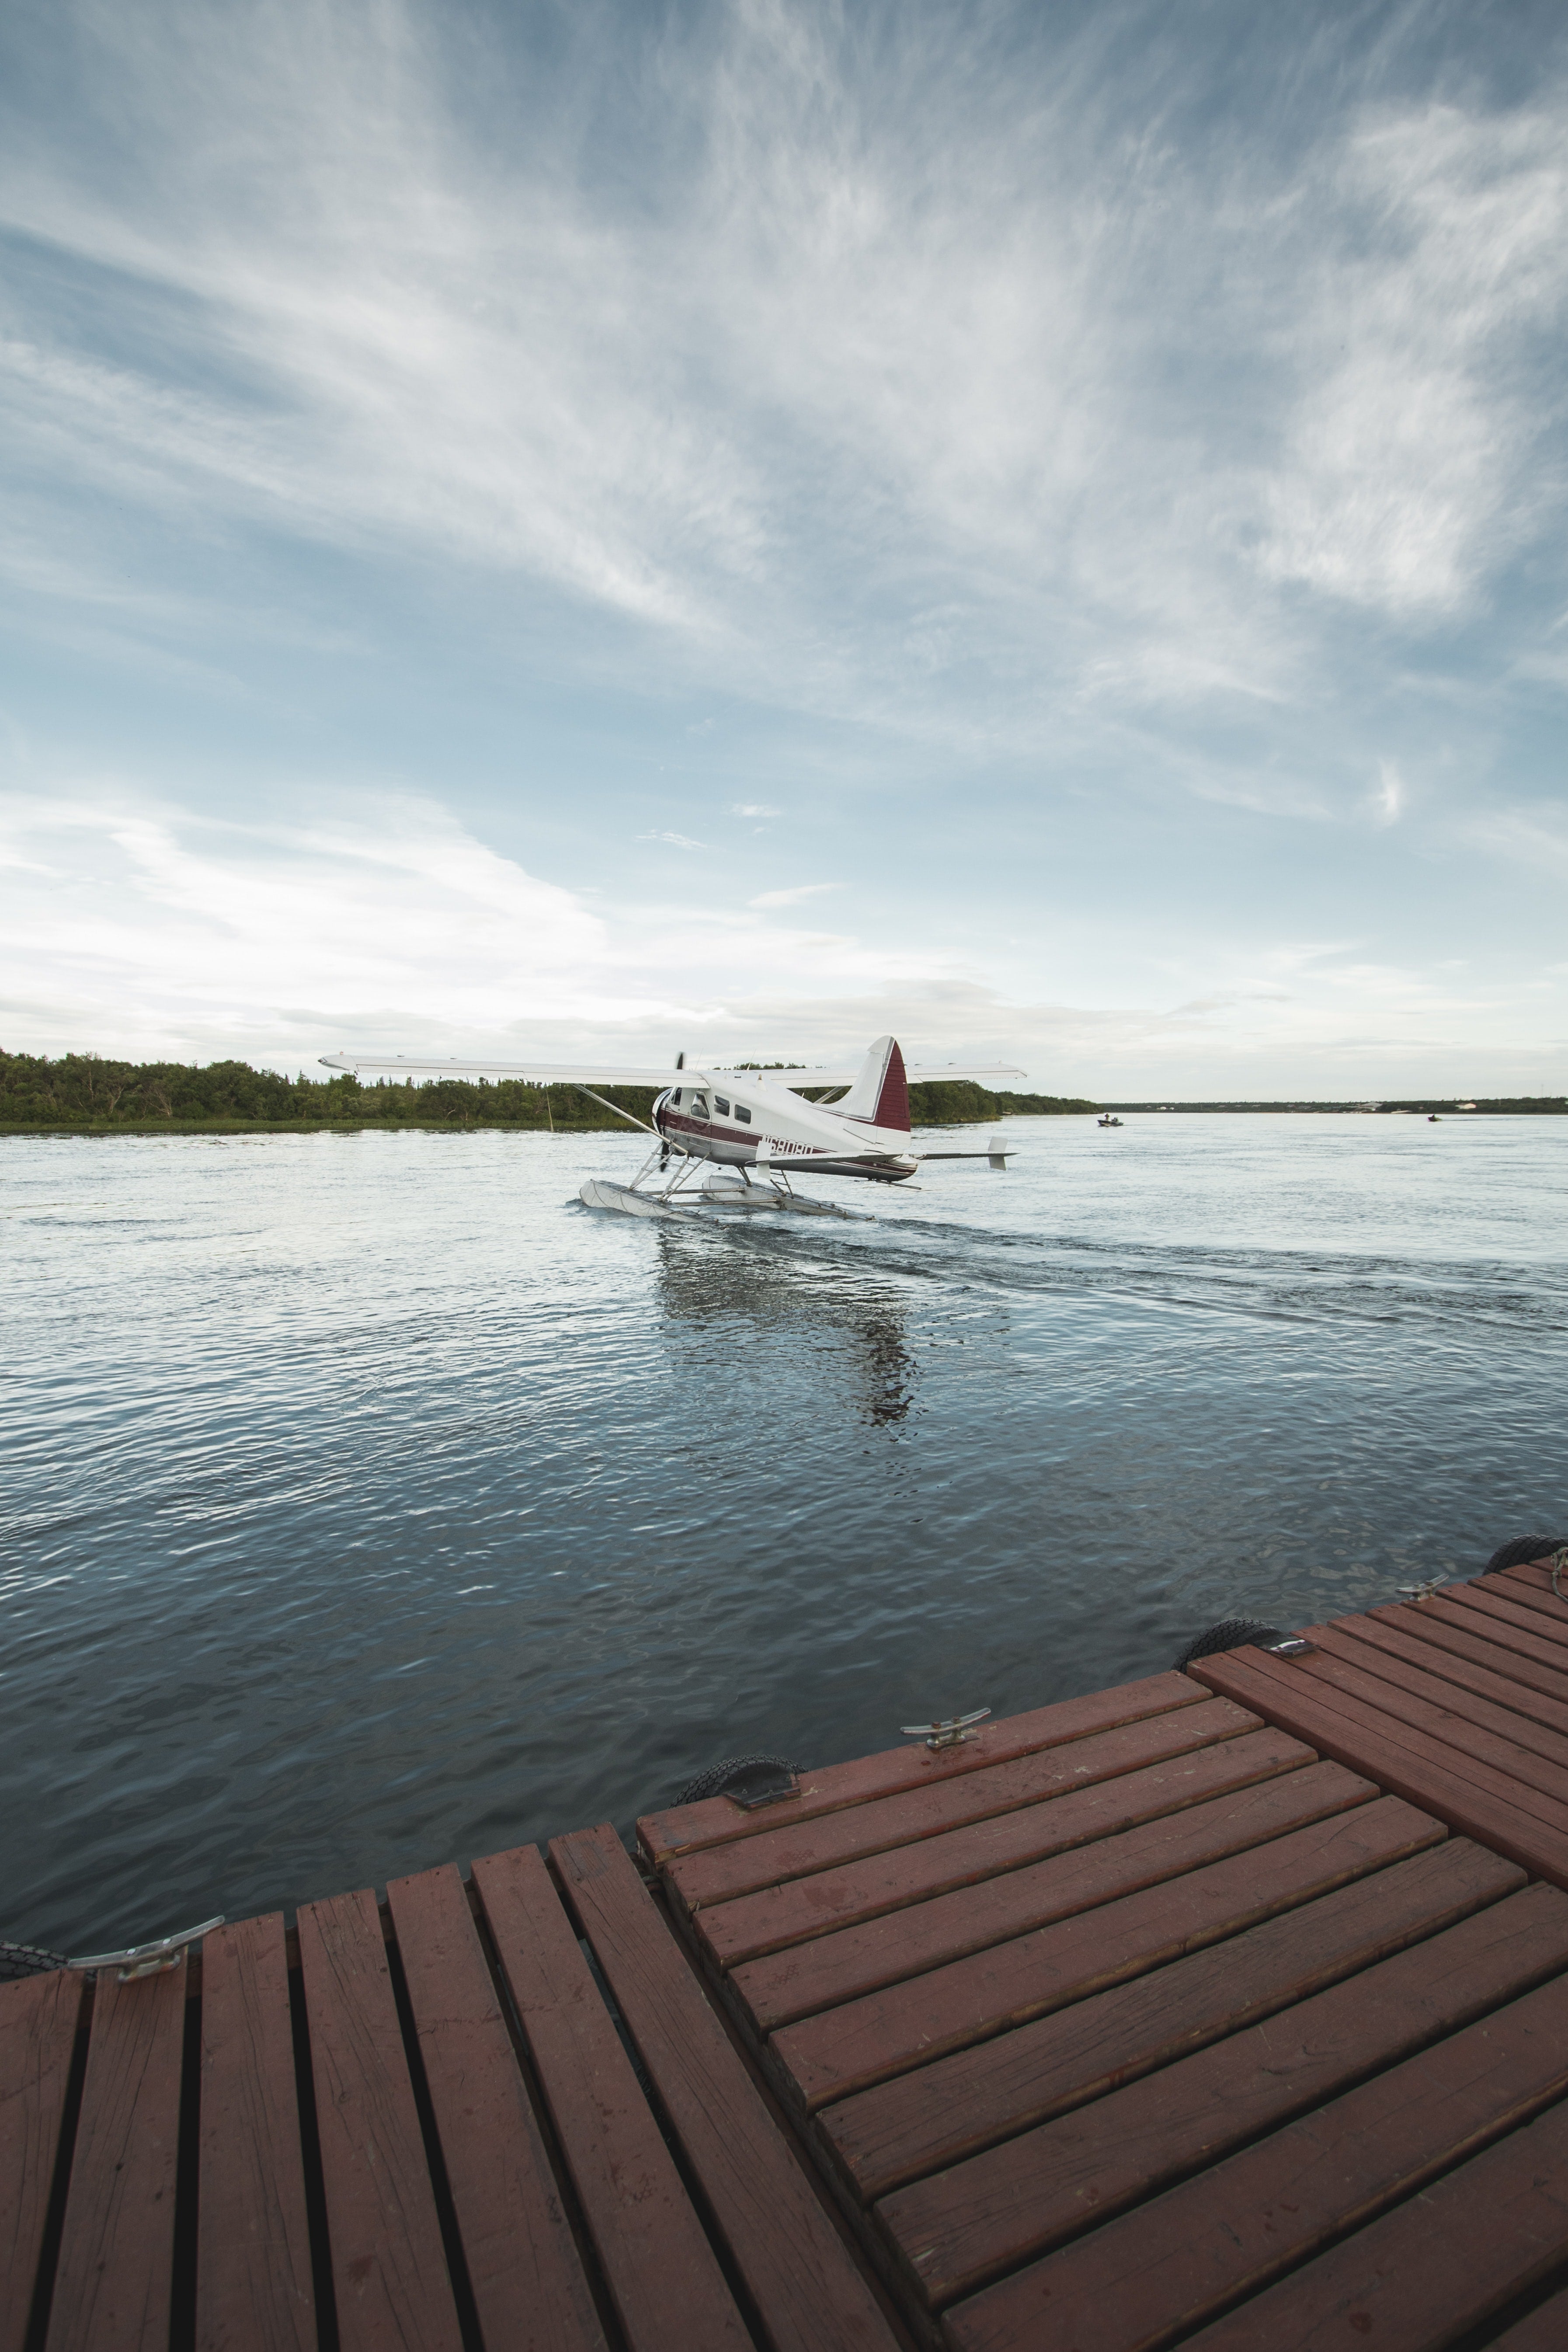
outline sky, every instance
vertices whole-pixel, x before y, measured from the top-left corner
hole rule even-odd
[[[10,0],[0,51],[0,1047],[304,1066],[338,1049],[543,1058],[839,1060],[891,1029],[913,1059],[1005,1058],[1054,1093],[1208,1098],[1568,1092],[1568,21],[1558,4],[1042,0]]]

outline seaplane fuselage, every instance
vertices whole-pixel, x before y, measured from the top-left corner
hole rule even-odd
[[[914,1176],[920,1162],[910,1155],[910,1135],[908,1127],[885,1127],[869,1118],[812,1104],[784,1086],[769,1083],[764,1074],[747,1072],[714,1073],[670,1088],[653,1104],[652,1123],[668,1144],[692,1156],[736,1167],[776,1171],[814,1168],[820,1173],[850,1173],[892,1183]]]

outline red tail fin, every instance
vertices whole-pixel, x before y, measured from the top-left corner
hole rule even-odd
[[[832,1107],[842,1115],[907,1135],[910,1123],[907,1076],[899,1043],[889,1035],[875,1041],[848,1094]]]
[[[910,1128],[910,1112],[905,1066],[900,1046],[896,1041],[889,1039],[889,1049],[873,1120],[877,1127],[909,1132]]]

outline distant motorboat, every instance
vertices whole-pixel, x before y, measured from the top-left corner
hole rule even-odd
[[[1121,1128],[1124,1123],[1120,1118],[1110,1115],[1105,1115],[1099,1118],[1098,1126],[1102,1129]]]

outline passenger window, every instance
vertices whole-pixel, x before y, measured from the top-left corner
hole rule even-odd
[[[752,1114],[750,1110],[742,1105],[736,1104],[734,1109],[734,1115],[737,1119],[745,1123],[751,1123]]]
[[[730,1114],[731,1107],[730,1102],[725,1098],[714,1096],[714,1106],[716,1112],[720,1115],[727,1118]]]

